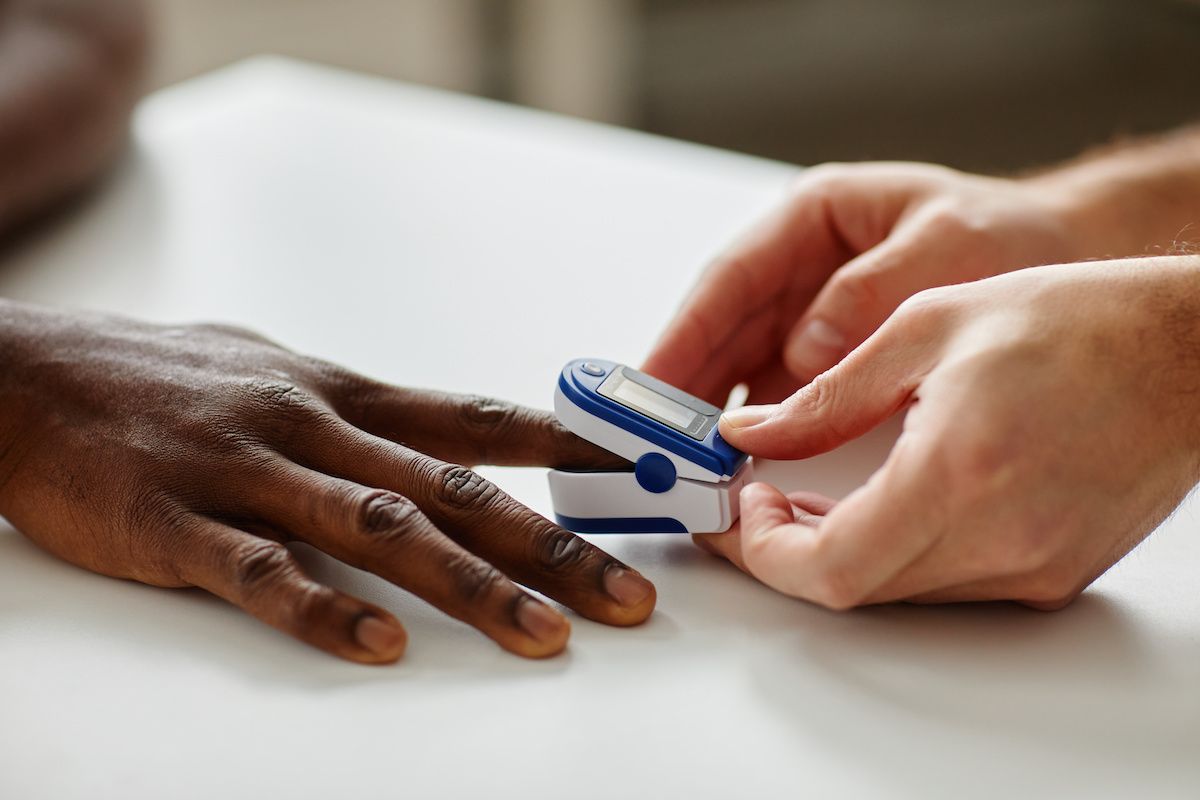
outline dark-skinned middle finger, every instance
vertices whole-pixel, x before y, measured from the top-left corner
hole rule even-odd
[[[641,623],[652,612],[656,597],[653,585],[634,570],[519,503],[491,483],[465,467],[449,464],[347,425],[295,444],[290,457],[315,470],[364,485],[387,489],[412,499],[437,527],[462,546],[504,571],[509,577],[564,604],[588,618],[616,626]]]

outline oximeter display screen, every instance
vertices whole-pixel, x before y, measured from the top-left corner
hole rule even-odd
[[[612,389],[612,397],[627,406],[650,416],[659,418],[685,431],[690,428],[698,415],[696,412],[675,401],[654,392],[650,389],[626,379]]]
[[[698,441],[703,441],[715,425],[720,413],[720,409],[649,376],[627,367],[617,367],[597,389],[598,393],[642,415],[650,418]]]

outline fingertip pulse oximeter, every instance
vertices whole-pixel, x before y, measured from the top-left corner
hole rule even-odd
[[[550,470],[549,483],[555,517],[560,526],[577,533],[676,533],[725,532],[737,518],[739,490],[749,481],[751,467],[747,455],[722,440],[716,427],[721,409],[637,370],[607,360],[579,359],[569,362],[560,373],[554,399],[554,410],[560,422],[575,434],[634,463],[632,470],[599,472]]]

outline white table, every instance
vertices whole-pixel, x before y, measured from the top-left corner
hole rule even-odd
[[[0,528],[0,798],[338,798],[343,797],[728,798],[990,795],[1197,797],[1200,790],[1200,545],[1193,507],[1187,507],[1070,608],[1051,615],[1010,607],[884,607],[837,615],[778,596],[674,536],[611,537],[602,542],[657,582],[660,601],[650,624],[620,631],[576,619],[569,653],[547,662],[525,662],[383,582],[320,558],[306,557],[317,574],[393,609],[410,630],[410,652],[395,668],[347,664],[305,647],[206,595],[159,590],[88,574],[45,555],[7,527]],[[795,169],[741,156],[284,61],[260,59],[161,93],[145,102],[137,119],[134,152],[109,185],[64,223],[5,256],[0,295],[109,310],[162,320],[224,320],[249,324],[293,346],[396,382],[484,392],[546,407],[560,363],[584,353],[638,362],[707,257],[776,199]],[[880,461],[890,434],[887,430],[830,456],[774,471],[782,482],[842,494]],[[544,513],[549,504],[541,470],[493,470],[499,483]]]

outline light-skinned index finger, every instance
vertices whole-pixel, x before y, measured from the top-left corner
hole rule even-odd
[[[786,293],[794,293],[798,283],[806,296],[814,296],[829,274],[850,256],[830,225],[825,205],[819,195],[801,193],[762,222],[708,267],[644,363],[643,371],[690,392],[699,376],[748,319]]]

